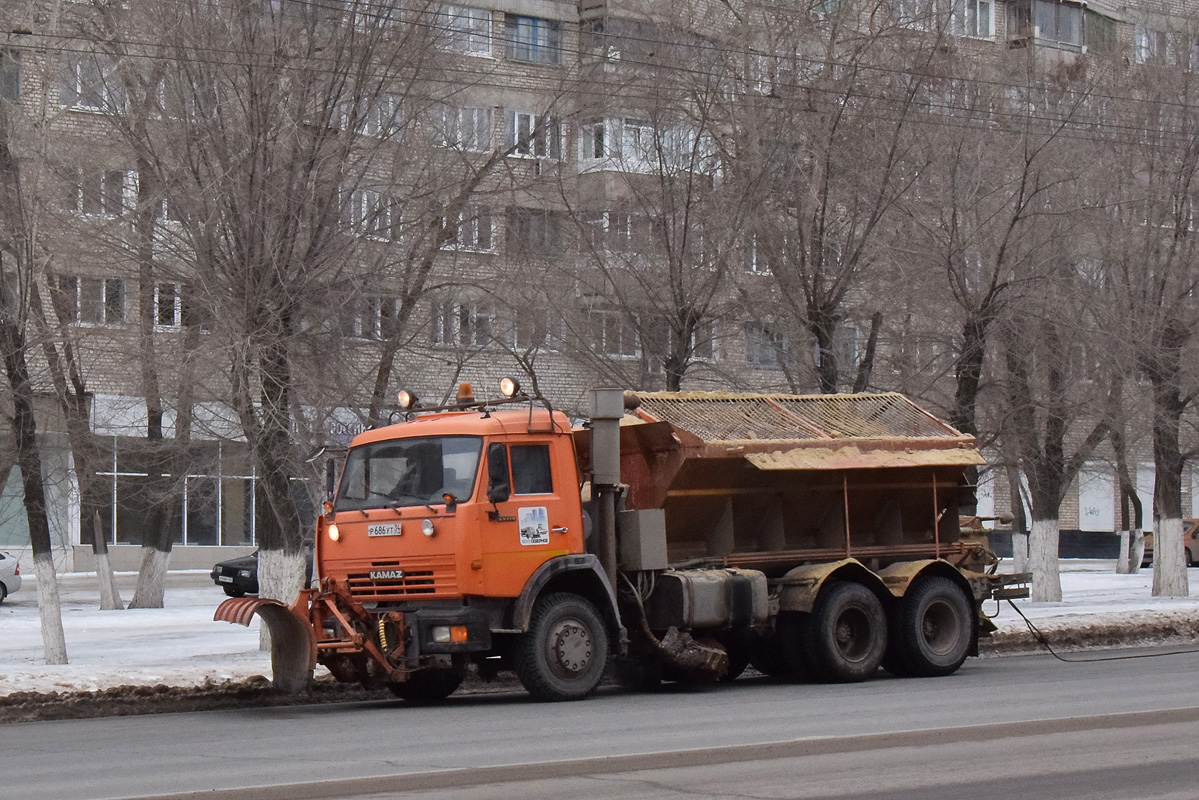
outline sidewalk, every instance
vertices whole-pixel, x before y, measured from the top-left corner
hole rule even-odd
[[[212,621],[214,610],[225,597],[205,570],[172,571],[167,578],[166,608],[99,612],[95,573],[72,573],[59,577],[69,665],[44,666],[36,599],[36,581],[28,574],[22,589],[0,605],[0,697],[17,692],[90,691],[131,684],[193,686],[270,674],[270,655],[258,650],[257,622],[250,628]],[[1016,601],[1019,608],[1060,648],[1196,641],[1199,637],[1199,598],[1151,598],[1152,573],[1149,569],[1135,575],[1114,575],[1114,560],[1069,560],[1062,562],[1064,603],[1044,604]],[[1008,605],[989,604],[983,611],[994,615],[999,632],[983,645],[984,655],[1039,649],[1024,623]],[[118,573],[122,599],[127,603],[132,598],[136,573]],[[1191,570],[1192,577],[1199,580],[1199,570]]]

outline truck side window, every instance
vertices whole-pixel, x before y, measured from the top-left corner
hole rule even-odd
[[[513,490],[515,494],[549,494],[553,492],[553,488],[548,445],[515,445],[510,448],[513,479]]]

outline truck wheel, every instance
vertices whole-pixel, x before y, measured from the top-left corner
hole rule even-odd
[[[608,636],[603,620],[593,604],[580,596],[567,593],[555,593],[537,600],[531,617],[529,631],[518,640],[514,655],[514,670],[523,686],[536,700],[557,701],[582,699],[594,691],[605,671],[608,653]]]
[[[865,680],[878,669],[887,648],[887,620],[881,602],[866,586],[852,582],[840,582],[826,589],[817,599],[809,623],[802,632],[805,659],[812,667],[815,678],[831,682],[853,682]]]
[[[971,603],[961,588],[950,579],[938,576],[924,579],[904,596],[895,619],[892,634],[895,640],[893,652],[888,660],[894,659],[894,674],[924,677],[944,676],[955,672],[964,661],[969,651],[973,629]]]
[[[449,697],[461,684],[462,676],[449,670],[438,670],[428,669],[413,673],[408,680],[401,682],[388,682],[387,687],[395,696],[413,704],[423,704],[439,702]]]

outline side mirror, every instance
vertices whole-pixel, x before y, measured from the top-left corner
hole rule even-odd
[[[337,465],[335,459],[329,458],[326,462],[326,483],[325,488],[326,500],[333,501],[336,486],[337,470]]]
[[[507,449],[504,444],[493,443],[489,445],[487,457],[488,469],[488,479],[487,500],[494,505],[509,500],[511,492]]]

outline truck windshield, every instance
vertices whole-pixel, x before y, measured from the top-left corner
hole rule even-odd
[[[334,510],[355,510],[388,507],[441,504],[445,493],[453,494],[458,501],[468,500],[473,493],[482,444],[481,437],[465,436],[447,437],[420,437],[373,443],[352,449],[348,454]]]

